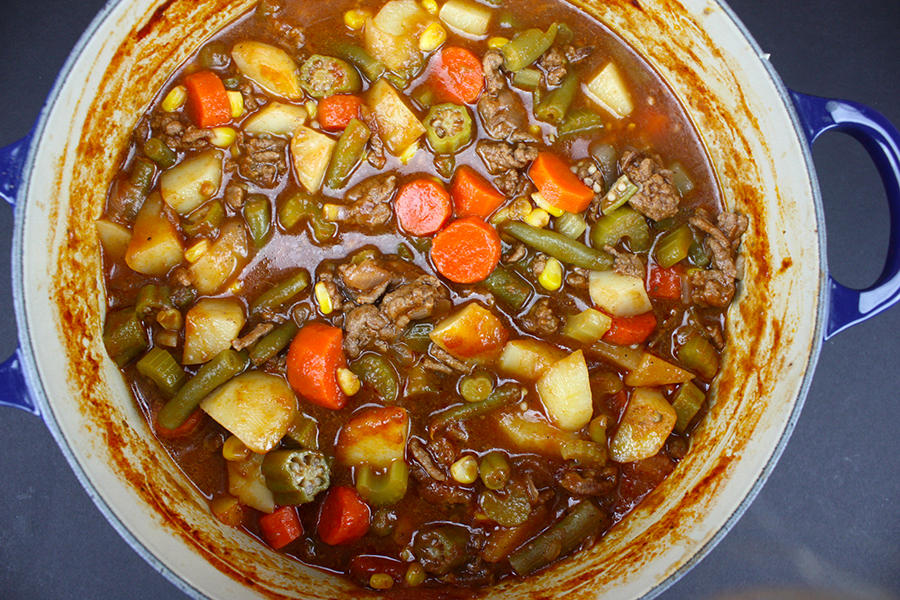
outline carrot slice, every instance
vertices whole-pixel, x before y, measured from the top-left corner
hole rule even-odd
[[[498,264],[501,253],[501,241],[495,229],[478,217],[472,216],[453,221],[433,238],[431,250],[431,259],[439,273],[448,279],[457,283],[472,283],[481,281],[488,277]]]
[[[270,514],[260,517],[259,522],[261,531],[268,544],[274,549],[279,549],[298,538],[302,535],[303,531],[296,509],[292,506],[282,506]]]
[[[452,214],[452,205],[450,195],[441,183],[431,178],[420,178],[403,185],[400,189],[395,200],[394,207],[399,223],[404,230],[418,236],[430,235],[440,230]]]
[[[593,190],[580,181],[576,175],[570,170],[570,166],[560,157],[549,152],[541,152],[531,166],[528,173],[530,177],[546,201],[553,206],[568,212],[577,213],[584,211],[588,206],[593,198],[594,194]]]
[[[612,317],[611,327],[602,339],[607,342],[622,345],[629,345],[641,343],[656,329],[657,321],[653,312],[648,312],[632,317]]]
[[[200,71],[185,77],[184,82],[187,93],[187,111],[189,116],[199,128],[210,128],[228,124],[231,120],[231,105],[224,86],[219,76],[210,71]]]
[[[288,381],[295,392],[315,404],[332,409],[340,409],[346,404],[347,397],[338,385],[337,372],[338,368],[346,368],[346,360],[342,345],[343,337],[342,330],[322,323],[309,323],[299,330],[290,345],[287,356],[287,371]]]
[[[371,511],[365,502],[353,488],[344,486],[330,488],[323,502],[318,516],[317,529],[320,539],[330,545],[347,545],[363,537],[368,531],[370,523]]]
[[[477,100],[484,87],[484,76],[481,62],[475,54],[469,50],[461,47],[449,46],[442,49],[441,53],[437,56],[432,67],[432,74],[430,80],[432,87],[435,91],[439,101],[447,101],[462,104],[471,104]]]
[[[317,108],[317,118],[321,127],[328,131],[336,131],[345,129],[352,119],[360,117],[362,102],[360,97],[350,94],[336,94],[319,100]]]
[[[683,270],[679,264],[668,268],[664,268],[657,265],[651,265],[648,271],[647,291],[649,296],[661,299],[677,300],[681,298],[682,292],[682,286],[681,275]]]
[[[451,194],[457,217],[477,216],[485,220],[506,201],[506,197],[498,191],[483,177],[472,168],[467,165],[463,165],[456,170],[451,185]]]

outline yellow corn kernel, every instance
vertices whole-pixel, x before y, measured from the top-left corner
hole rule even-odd
[[[436,0],[421,0],[422,7],[430,14],[435,15],[439,12],[439,7]]]
[[[497,211],[490,217],[489,221],[492,225],[496,226],[510,219],[510,210],[507,206]]]
[[[328,221],[338,221],[340,218],[342,206],[336,204],[326,203],[322,205],[322,214],[324,219]]]
[[[534,192],[531,196],[535,204],[540,208],[546,211],[551,215],[555,217],[559,217],[563,215],[565,211],[550,204],[543,196],[540,192]]]
[[[466,455],[461,458],[452,464],[450,468],[450,472],[453,479],[459,483],[467,485],[475,482],[478,477],[478,465],[476,459],[470,455]]]
[[[317,104],[314,100],[309,100],[304,105],[307,111],[308,116],[310,120],[315,120],[317,116]]]
[[[236,141],[237,133],[232,127],[216,127],[211,130],[214,134],[213,137],[209,140],[212,145],[221,148],[228,148]]]
[[[331,314],[334,310],[333,302],[324,282],[318,282],[315,286],[314,291],[315,297],[321,312],[325,315]]]
[[[165,112],[173,112],[179,108],[185,103],[187,96],[186,88],[180,85],[175,87],[167,94],[162,102],[161,107]]]
[[[353,372],[346,368],[339,368],[336,373],[338,385],[347,396],[353,396],[361,389],[361,383],[358,377]]]
[[[545,210],[541,208],[535,208],[527,215],[522,219],[528,224],[537,228],[544,228],[549,224],[550,214]]]
[[[389,589],[393,586],[394,582],[391,576],[385,573],[375,573],[370,577],[369,584],[370,587],[376,590],[385,590]]]
[[[523,220],[534,208],[526,197],[520,197],[511,204],[509,208],[509,218],[513,220]]]
[[[411,587],[416,587],[424,582],[426,578],[426,574],[421,564],[417,562],[409,564],[405,577],[406,584]]]
[[[349,28],[357,31],[362,29],[365,24],[367,18],[372,16],[371,12],[365,9],[353,9],[345,12],[344,15],[344,22]]]
[[[230,462],[241,462],[247,459],[250,454],[250,450],[240,439],[233,435],[224,442],[222,449],[222,454],[224,459]]]
[[[419,143],[415,142],[409,146],[400,154],[399,159],[403,165],[407,165],[419,149]]]
[[[540,137],[542,133],[542,129],[540,125],[536,124],[532,124],[528,126],[530,133],[536,137]]]
[[[550,257],[547,261],[545,266],[538,278],[540,284],[549,291],[556,291],[562,286],[563,271],[561,263],[555,258]]]
[[[489,39],[487,43],[488,47],[492,49],[499,49],[506,45],[510,41],[508,38],[496,36]]]
[[[244,289],[244,285],[241,280],[236,280],[230,285],[228,289],[234,294],[241,294]]]
[[[232,118],[240,118],[244,113],[244,101],[242,93],[240,91],[232,90],[226,91],[226,92],[230,105]]]
[[[186,250],[184,255],[186,260],[191,263],[195,263],[200,258],[207,252],[209,244],[208,240],[204,239],[201,239]]]
[[[153,340],[156,345],[173,348],[177,346],[179,342],[179,332],[175,331],[171,331],[160,329],[154,333]]]
[[[435,50],[443,44],[447,38],[447,30],[438,22],[433,22],[423,31],[419,39],[419,47],[421,51],[428,52]]]

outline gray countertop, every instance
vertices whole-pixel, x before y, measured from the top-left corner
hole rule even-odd
[[[785,598],[900,599],[900,404],[899,400],[900,308],[893,309],[826,342],[804,409],[782,458],[750,509],[706,559],[659,597],[664,600],[744,598]],[[0,409],[0,598],[14,600],[81,598],[149,600],[184,597],[177,589],[142,560],[107,523],[81,487],[41,420],[14,409]],[[854,100],[868,104],[900,125],[900,2],[893,0],[734,0],[730,3],[789,87],[806,93]],[[104,2],[98,0],[3,0],[0,21],[0,147],[27,134],[69,51]],[[861,288],[876,281],[888,246],[887,210],[878,174],[860,145],[850,138],[832,133],[817,143],[812,150],[823,191],[827,222],[829,263],[833,274],[845,284]],[[0,357],[9,355],[17,347],[8,260],[1,260],[0,269],[0,337]],[[11,247],[12,209],[0,205],[0,249]]]

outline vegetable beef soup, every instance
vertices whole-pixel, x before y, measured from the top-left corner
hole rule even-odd
[[[390,594],[467,592],[509,577],[525,577],[597,541],[672,471],[689,450],[723,351],[725,316],[740,275],[737,251],[747,218],[723,211],[717,184],[699,138],[664,82],[606,29],[574,8],[545,0],[334,2],[261,1],[251,12],[210,41],[171,78],[137,126],[97,227],[103,250],[108,309],[103,339],[160,442],[201,492],[216,518],[301,561]]]

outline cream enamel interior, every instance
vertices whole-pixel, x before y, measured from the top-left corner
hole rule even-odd
[[[14,254],[18,315],[27,372],[44,417],[88,491],[135,548],[190,595],[217,598],[312,598],[367,597],[343,582],[298,565],[218,523],[152,437],[114,365],[106,357],[101,338],[102,284],[92,221],[101,214],[106,190],[136,120],[173,69],[213,32],[251,6],[247,0],[147,2],[120,1],[98,17],[59,80],[40,123],[19,209]],[[730,208],[749,215],[753,224],[744,241],[746,282],[729,318],[729,349],[714,406],[689,455],[673,475],[599,545],[531,580],[507,582],[491,592],[495,598],[552,597],[627,599],[656,594],[711,544],[758,488],[781,449],[804,395],[819,346],[821,270],[820,219],[807,151],[800,140],[782,92],[754,47],[720,4],[698,0],[656,0],[592,2],[583,4],[655,65],[683,101],[707,145]],[[792,223],[815,223],[816,227],[788,228]]]

